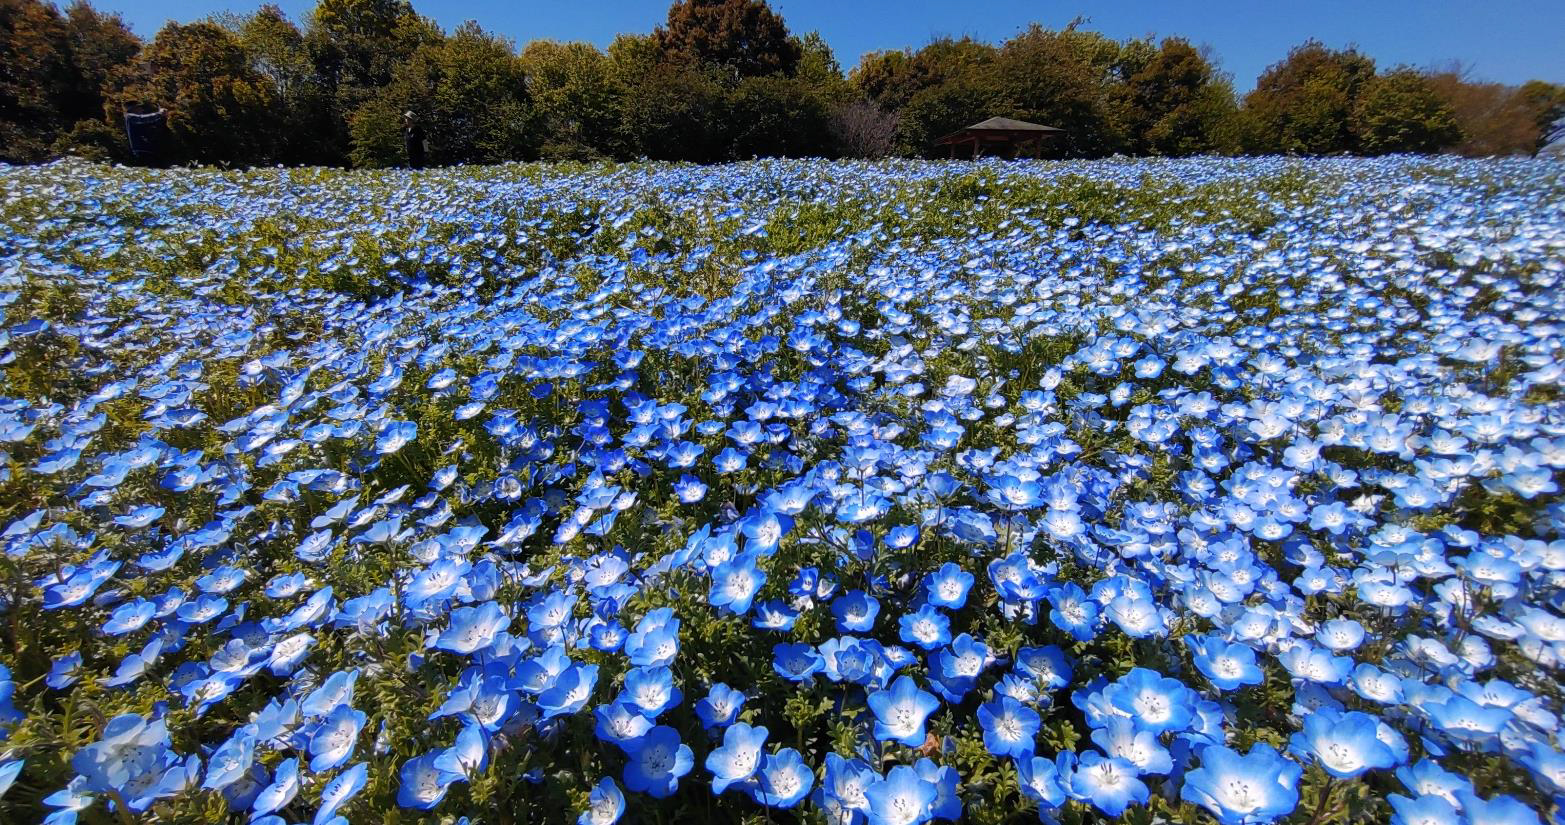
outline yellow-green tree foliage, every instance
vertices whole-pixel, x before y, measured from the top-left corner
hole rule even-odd
[[[165,161],[191,161],[206,164],[242,164],[272,161],[279,141],[278,99],[272,85],[255,70],[236,36],[212,22],[170,23],[162,28],[112,98],[110,106],[166,108],[169,140]]]

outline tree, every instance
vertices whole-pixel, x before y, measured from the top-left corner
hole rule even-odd
[[[1339,51],[1330,50],[1318,41],[1311,40],[1293,49],[1284,60],[1267,68],[1258,79],[1256,88],[1246,96],[1244,106],[1253,132],[1246,139],[1250,151],[1319,154],[1350,152],[1357,150],[1350,122],[1360,92],[1376,76],[1373,60],[1350,48]]]
[[[906,106],[918,93],[947,82],[992,69],[998,52],[994,46],[966,37],[958,39],[940,37],[932,40],[916,52],[909,50],[874,52],[864,55],[850,77],[851,82],[868,99],[884,109],[894,111]]]
[[[1537,131],[1532,112],[1515,87],[1471,80],[1468,68],[1454,62],[1426,72],[1426,80],[1432,90],[1451,110],[1463,138],[1454,148],[1457,153],[1469,156],[1505,155],[1530,153],[1536,144]]]
[[[869,100],[854,100],[833,108],[829,125],[833,153],[844,157],[874,159],[885,157],[895,152],[899,118],[895,113],[887,112]]]
[[[0,159],[16,162],[34,161],[43,158],[64,124],[61,104],[73,87],[69,33],[64,21],[52,5],[34,0],[0,0]]]
[[[801,79],[775,75],[744,78],[728,97],[724,122],[728,127],[728,157],[736,159],[759,157],[801,157],[826,155],[829,142],[829,107],[817,90]]]
[[[1127,132],[1133,152],[1176,156],[1208,151],[1217,142],[1214,136],[1221,122],[1234,107],[1231,88],[1218,77],[1210,62],[1187,41],[1179,38],[1169,38],[1162,41],[1158,49],[1129,76],[1123,87]]]
[[[918,92],[898,113],[897,149],[900,155],[924,156],[931,151],[933,141],[948,133],[995,115],[1017,116],[1021,114],[1002,99],[994,86],[983,82],[975,75],[962,75]]]
[[[252,70],[269,85],[277,103],[280,126],[277,144],[277,160],[291,164],[313,163],[320,164],[340,163],[346,159],[333,137],[342,130],[334,121],[333,97],[317,72],[304,34],[276,5],[266,4],[252,15],[237,20],[236,35]]]
[[[1530,80],[1517,89],[1516,95],[1520,103],[1532,116],[1532,121],[1537,131],[1531,151],[1536,152],[1553,140],[1558,139],[1556,133],[1560,120],[1565,117],[1565,85],[1555,84],[1537,80]]]
[[[735,79],[778,74],[793,75],[802,56],[799,44],[790,37],[784,21],[762,0],[679,0],[670,7],[665,25],[655,29],[654,37],[664,56],[671,61],[721,67]]]
[[[412,33],[418,18],[408,0],[321,0],[310,14],[310,29],[316,40],[317,59],[332,85],[374,90],[389,84],[395,66],[407,59],[416,48],[428,39]]]
[[[392,165],[404,161],[400,113],[411,110],[420,121],[430,142],[429,162],[436,164],[491,163],[532,157],[535,137],[522,65],[509,41],[489,33],[470,20],[458,27],[451,37],[420,46],[407,61],[396,68],[391,82],[353,114],[351,125],[354,164],[364,166]]]
[[[350,126],[361,108],[391,82],[396,68],[407,62],[420,47],[440,41],[443,35],[437,26],[416,14],[407,0],[321,0],[308,17],[305,38],[317,79],[330,102],[328,119],[333,131],[326,143],[343,161],[349,157],[351,141]]]
[[[796,77],[810,87],[832,105],[856,98],[856,92],[848,82],[832,49],[818,32],[813,31],[795,40],[799,48],[801,56],[796,72]]]
[[[31,161],[74,150],[102,158],[111,157],[114,141],[105,139],[104,86],[111,75],[135,56],[141,45],[116,15],[101,14],[84,3],[73,3],[63,15],[53,6],[36,0],[0,0],[0,158],[13,161]]]
[[[1380,75],[1368,83],[1356,102],[1352,123],[1356,144],[1361,152],[1368,154],[1383,154],[1405,152],[1434,153],[1461,142],[1461,133],[1451,107],[1439,98],[1423,73],[1410,68],[1401,67]]]
[[[608,52],[613,73],[626,90],[620,125],[621,141],[628,156],[664,160],[714,161],[726,157],[722,123],[725,89],[719,68],[667,61],[655,35],[620,35],[609,45]]]
[[[542,156],[552,158],[581,158],[618,156],[626,153],[618,129],[626,90],[609,57],[588,42],[560,43],[549,39],[530,42],[523,50],[520,58],[541,135]]]
[[[99,12],[86,3],[78,0],[66,8],[65,18],[72,70],[72,84],[60,106],[64,121],[73,123],[85,120],[99,121],[104,119],[105,91],[114,74],[132,63],[140,51],[142,43],[129,29],[119,15]]]
[[[237,37],[214,23],[202,22],[189,24],[167,23],[143,53],[139,65],[111,97],[110,106],[115,109],[163,107],[168,109],[167,127],[172,140],[167,160],[205,163],[249,164],[273,161],[280,136],[276,96],[271,86],[252,66]]]
[[[1117,91],[1129,72],[1135,71],[1152,52],[1139,45],[1118,43],[1100,34],[1077,29],[1075,23],[1063,30],[1046,30],[1036,24],[1002,44],[997,60],[997,110],[990,114],[1002,114],[1065,129],[1064,135],[1046,145],[1048,149],[1074,156],[1099,156],[1128,149],[1121,92]]]

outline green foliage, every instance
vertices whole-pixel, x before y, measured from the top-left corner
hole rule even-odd
[[[1221,131],[1235,111],[1232,89],[1200,52],[1182,38],[1164,39],[1156,53],[1127,79],[1124,86],[1127,126],[1133,149],[1138,152],[1174,156],[1189,155],[1222,148]]]
[[[1367,154],[1410,152],[1433,153],[1458,143],[1462,135],[1451,108],[1437,96],[1425,76],[1416,70],[1404,67],[1380,75],[1370,82],[1356,104],[1353,119],[1353,126],[1360,149]]]
[[[253,70],[271,86],[276,103],[277,131],[276,160],[289,164],[329,164],[342,162],[343,158],[335,139],[338,131],[333,121],[333,98],[327,85],[316,69],[305,34],[275,6],[267,4],[240,22],[236,34]]]
[[[695,66],[711,66],[736,79],[777,74],[792,75],[798,67],[801,55],[800,45],[790,37],[785,22],[762,0],[677,0],[670,7],[665,25],[656,29],[653,35],[662,54],[670,61]]]
[[[521,61],[515,56],[508,42],[470,23],[463,24],[451,37],[420,45],[407,61],[397,66],[391,82],[355,112],[352,125],[354,163],[361,166],[399,165],[406,161],[402,129],[402,113],[410,111],[426,130],[430,164],[491,163],[530,157],[534,134]]]
[[[1351,119],[1360,95],[1375,76],[1375,67],[1371,59],[1351,49],[1337,51],[1329,49],[1318,41],[1311,40],[1293,49],[1284,60],[1269,67],[1258,79],[1256,88],[1246,96],[1244,103],[1251,131],[1246,137],[1246,148],[1251,151],[1317,155],[1352,152],[1359,147],[1351,126]]]
[[[1264,72],[1240,108],[1230,78],[1216,70],[1213,59],[1180,37],[1115,40],[1074,21],[1060,30],[1031,24],[998,45],[969,38],[938,37],[918,48],[866,53],[848,76],[819,32],[791,35],[783,18],[763,0],[676,0],[653,33],[620,35],[605,52],[587,43],[531,42],[521,49],[469,23],[448,35],[405,0],[320,0],[296,25],[275,5],[165,27],[145,49],[119,18],[76,0],[63,12],[44,0],[0,0],[0,160],[29,163],[67,154],[98,160],[127,160],[123,112],[166,106],[172,145],[163,161],[237,165],[267,164],[388,166],[405,164],[401,112],[417,112],[433,164],[482,163],[539,157],[555,160],[650,159],[713,162],[759,156],[926,156],[935,138],[989,117],[1006,116],[1064,128],[1043,150],[1052,157],[1094,157],[1115,154],[1288,153],[1311,154],[1457,151],[1467,155],[1535,153],[1565,113],[1565,87],[1536,80],[1517,87],[1471,81],[1460,68],[1377,74],[1372,59],[1309,40]]]
[[[167,149],[166,160],[218,164],[262,163],[274,157],[278,139],[276,124],[277,97],[273,88],[253,67],[239,40],[232,33],[210,22],[188,24],[168,23],[147,48],[130,79],[115,92],[111,103],[121,107],[167,107],[167,124],[172,143]]]
[[[35,161],[90,142],[81,136],[56,147],[61,137],[77,129],[78,123],[104,118],[104,87],[113,72],[128,63],[139,51],[140,44],[117,15],[105,15],[80,2],[73,3],[63,14],[51,4],[35,0],[5,0],[0,3],[0,99],[0,160],[15,162]],[[83,136],[91,128],[82,126]]]
[[[726,157],[723,135],[724,87],[711,73],[688,67],[659,63],[648,74],[642,75],[629,91],[621,125],[626,143],[634,154],[656,160],[679,160],[712,161]]]
[[[780,76],[744,78],[729,96],[726,108],[726,120],[730,134],[728,141],[730,157],[738,158],[759,156],[776,157],[800,157],[820,154],[828,144],[829,113],[825,102],[804,80]]]
[[[542,155],[551,158],[609,157],[621,154],[622,141],[618,129],[628,90],[609,57],[590,44],[582,42],[562,43],[550,40],[535,40],[526,46],[520,56],[537,126],[541,131]]]

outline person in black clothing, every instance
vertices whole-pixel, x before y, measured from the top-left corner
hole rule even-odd
[[[404,134],[406,154],[409,167],[415,169],[422,168],[425,164],[425,139],[424,130],[417,120],[413,111],[409,110],[404,113]]]
[[[161,162],[161,147],[163,132],[166,121],[167,110],[161,107],[154,112],[132,112],[127,110],[124,114],[124,121],[132,158],[138,165],[149,166],[158,166]]]

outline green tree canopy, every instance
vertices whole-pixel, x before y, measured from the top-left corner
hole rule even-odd
[[[172,139],[167,160],[207,163],[244,164],[272,161],[279,137],[277,99],[271,84],[254,69],[238,38],[220,26],[206,21],[188,24],[168,23],[144,51],[138,66],[116,92],[110,105],[126,108],[163,107],[168,109],[167,125]]]
[[[1411,68],[1402,67],[1379,75],[1368,83],[1356,102],[1352,123],[1358,150],[1368,154],[1411,152],[1432,153],[1457,144],[1462,136],[1451,107],[1438,96],[1424,74]]]
[[[1034,24],[1002,45],[997,60],[998,87],[995,95],[1004,111],[990,112],[1063,128],[1064,135],[1048,144],[1048,149],[1074,156],[1097,156],[1127,149],[1127,128],[1113,90],[1133,66],[1125,58],[1145,56],[1137,46],[1117,43],[1101,34],[1076,29],[1050,30]]]
[[[488,163],[532,157],[535,137],[522,63],[507,40],[487,32],[472,21],[462,24],[450,37],[421,45],[408,60],[397,67],[391,82],[355,112],[352,123],[353,157],[357,165],[376,166],[403,162],[402,113],[410,110],[421,123],[430,143],[429,162],[437,164]]]
[[[1351,118],[1362,90],[1376,76],[1373,60],[1352,49],[1331,50],[1318,41],[1311,40],[1293,49],[1284,60],[1267,68],[1258,79],[1256,88],[1246,96],[1244,105],[1251,131],[1247,138],[1247,148],[1253,151],[1316,154],[1350,152],[1357,149],[1351,125]]]
[[[1178,156],[1212,150],[1220,143],[1217,134],[1234,109],[1231,85],[1221,78],[1208,60],[1185,39],[1169,38],[1162,41],[1158,49],[1127,78],[1124,85],[1126,124],[1133,152]]]
[[[105,118],[103,89],[107,81],[139,52],[140,44],[117,15],[102,14],[83,3],[74,3],[62,14],[54,5],[36,0],[0,0],[0,159],[21,162],[40,160],[50,155],[59,137],[79,124],[101,126]]]
[[[624,153],[619,127],[627,89],[609,57],[588,42],[562,43],[550,40],[538,40],[527,44],[520,57],[538,126],[541,130],[542,152],[545,157],[602,157]]]
[[[655,29],[654,36],[664,55],[674,61],[718,66],[737,78],[763,76],[777,73],[793,75],[802,56],[798,43],[791,38],[784,22],[763,0],[677,0],[669,9],[666,24]]]

